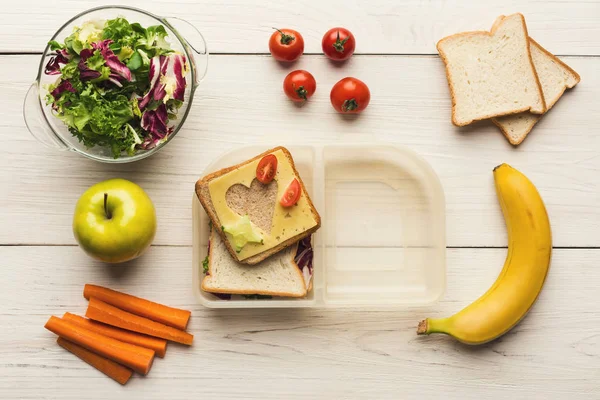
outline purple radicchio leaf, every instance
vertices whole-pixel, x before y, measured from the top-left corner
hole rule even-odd
[[[311,242],[311,237],[310,235],[299,241],[298,246],[294,260],[302,272],[305,280],[306,287],[308,288],[313,274],[313,258],[314,254]]]
[[[51,93],[54,99],[58,99],[61,95],[63,92],[68,91],[76,94],[76,90],[68,80],[63,80]]]
[[[163,55],[160,58],[160,63],[159,74],[155,83],[153,93],[153,99],[157,101],[161,101],[166,96],[165,85],[161,82],[162,78],[166,73],[168,65],[168,57]]]
[[[56,102],[64,92],[68,91],[69,92],[76,93],[75,89],[72,85],[70,81],[66,80],[62,80],[60,84],[53,90],[50,93],[54,100],[52,104],[52,108],[55,110],[58,110],[58,106]]]
[[[155,138],[151,136],[153,135],[148,135],[144,140],[140,146],[141,149],[145,150],[149,150],[157,146],[162,140],[161,138]],[[171,127],[167,129],[167,136],[171,133],[172,133],[173,129],[172,127]]]
[[[59,50],[57,54],[50,59],[46,65],[45,70],[45,74],[50,75],[56,75],[60,74],[60,64],[67,64],[69,60],[69,53],[64,50]]]
[[[185,66],[186,60],[184,56],[179,54],[171,54],[171,55],[161,58],[161,75],[159,79],[159,83],[156,88],[154,94],[154,100],[161,100],[166,101],[167,97],[183,101],[186,83],[185,76]]]
[[[177,100],[183,101],[186,85],[186,80],[185,76],[186,72],[186,60],[185,56],[176,54],[177,55],[173,55],[174,59],[173,66],[173,72],[175,76],[177,81],[177,85],[175,90],[173,93],[173,98]]]
[[[83,49],[80,53],[80,59],[78,64],[78,68],[80,71],[80,80],[85,81],[95,79],[101,76],[101,72],[89,69],[86,63],[87,59],[93,55],[93,51],[90,49]]]
[[[151,135],[146,137],[142,143],[140,144],[140,148],[144,150],[148,150],[152,149],[157,146],[161,139],[156,139],[151,136]]]
[[[108,80],[114,84],[119,87],[121,87],[123,86],[119,80],[120,76],[116,74],[112,73],[109,76]]]
[[[79,70],[86,69],[88,68],[85,64],[85,63],[89,57],[93,56],[93,50],[91,49],[82,49],[80,53],[80,60],[78,66]]]
[[[167,119],[168,118],[167,109],[165,104],[160,104],[156,110],[148,110],[144,111],[141,121],[141,127],[145,130],[150,133],[154,139],[163,139],[169,132],[166,125]]]
[[[161,57],[164,58],[164,56],[156,56],[151,59],[149,69],[149,87],[148,91],[141,99],[138,104],[140,110],[143,110],[148,104],[153,97],[155,87],[161,74],[160,72],[161,66]]]
[[[93,49],[99,50],[103,57],[105,61],[106,66],[110,68],[112,73],[116,74],[128,81],[132,80],[131,72],[127,66],[123,64],[109,47],[109,45],[114,42],[109,39],[93,43],[92,44]]]
[[[88,69],[87,70],[81,71],[80,74],[80,78],[83,82],[84,81],[95,79],[101,76],[101,74],[100,72]]]

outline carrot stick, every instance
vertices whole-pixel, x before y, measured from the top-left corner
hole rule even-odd
[[[84,288],[84,297],[89,300],[92,296],[106,303],[126,311],[181,330],[185,330],[187,326],[191,312],[184,310],[170,307],[147,300],[99,286],[90,284],[86,284]]]
[[[80,327],[72,322],[64,320],[52,315],[45,326],[45,328],[66,339],[97,354],[110,359],[126,366],[141,374],[146,375],[149,371],[154,358],[154,351],[149,349],[126,343],[120,341]]]
[[[90,351],[85,348],[80,346],[61,337],[59,337],[56,342],[62,347],[101,372],[108,376],[122,385],[126,384],[134,372],[128,368],[117,363],[107,358],[101,356]]]
[[[174,328],[128,312],[115,307],[95,298],[91,297],[86,313],[86,316],[91,319],[128,330],[149,335],[188,345],[192,345],[193,335],[186,332]]]
[[[121,341],[154,350],[157,356],[163,358],[166,352],[167,342],[166,340],[137,333],[118,328],[98,322],[90,320],[78,315],[73,314],[66,312],[62,318],[75,324],[81,327]]]

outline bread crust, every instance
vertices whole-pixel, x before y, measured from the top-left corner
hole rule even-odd
[[[470,121],[462,123],[456,120],[456,98],[454,88],[452,85],[451,74],[449,66],[449,61],[441,46],[443,42],[452,38],[482,35],[493,37],[506,17],[501,16],[494,23],[490,31],[475,31],[459,33],[445,37],[439,40],[436,45],[437,50],[445,65],[446,75],[452,102],[452,123],[456,126],[460,127],[469,125],[475,122],[501,116],[512,115],[527,111],[531,111],[531,107],[514,110],[507,113],[492,115],[486,115]],[[543,108],[541,112],[531,112],[534,114],[542,114],[546,112],[546,105],[542,90],[541,83],[534,65],[529,46],[527,46],[527,51],[529,62],[533,71],[536,84]],[[524,16],[520,13],[516,13],[511,15],[519,15],[524,29],[525,37],[529,38]]]
[[[214,225],[218,227],[222,225],[212,203],[208,187],[210,181],[263,157],[276,151],[281,150],[289,161],[292,167],[293,172],[297,177],[312,213],[317,223],[314,227],[282,242],[276,246],[243,260],[239,260],[237,253],[230,243],[226,236],[225,232],[217,229],[218,233],[222,238],[229,252],[236,261],[252,265],[256,264],[310,235],[320,228],[321,224],[321,219],[315,207],[297,170],[290,152],[284,146],[278,146],[262,153],[250,159],[236,165],[216,171],[207,175],[196,182],[195,187],[196,194],[204,209]]]
[[[579,83],[581,79],[579,74],[557,57],[542,46],[536,41],[533,38],[529,37],[530,45],[533,44],[549,57],[566,69],[575,76],[576,83],[572,85],[564,85],[560,93],[555,100],[545,104],[547,108],[546,112],[550,111],[562,96],[567,89],[571,89]],[[542,116],[534,114],[537,118],[536,122],[525,133],[519,140],[514,140],[510,137],[509,133],[500,122],[495,117],[491,121],[499,128],[510,144],[517,146],[523,142],[528,135],[533,129],[534,126],[538,123]]]
[[[295,266],[300,279],[304,282],[304,291],[302,294],[270,291],[242,290],[221,290],[207,287],[207,282],[211,279],[213,254],[212,253],[215,246],[210,246],[209,255],[208,274],[203,279],[201,285],[201,289],[207,292],[212,293],[248,295],[256,294],[263,295],[268,295],[282,297],[300,298],[305,296],[312,288],[312,278],[307,289],[306,284],[301,270],[295,260],[296,251],[291,253],[291,261]],[[211,229],[210,237],[211,243],[214,239],[213,237],[215,229]]]
[[[566,85],[565,88],[572,88],[580,82],[581,78],[579,74],[569,66],[553,54],[551,53],[537,42],[533,38],[529,37],[529,41],[535,45],[543,52],[566,69],[572,74],[576,77],[576,81],[574,85],[570,86]],[[547,108],[550,109],[556,102]]]
[[[525,134],[523,137],[518,140],[513,140],[509,133],[500,122],[495,118],[492,119],[492,123],[498,127],[509,142],[511,144],[515,146],[517,146],[522,143],[527,136],[533,129],[533,128],[539,121],[541,117],[540,115],[535,115],[539,118],[537,120]]]

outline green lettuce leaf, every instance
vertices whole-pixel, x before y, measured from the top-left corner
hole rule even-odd
[[[65,48],[65,46],[61,44],[54,40],[53,40],[48,43],[50,46],[50,48],[52,51],[61,50]]]
[[[91,84],[76,98],[72,98],[68,106],[63,106],[62,113],[59,117],[69,126],[71,131],[87,146],[102,145],[110,145],[116,158],[123,151],[131,152],[137,141],[141,141],[138,134],[132,135],[130,128],[126,126],[134,117],[129,99],[124,96],[118,96],[112,100],[107,100]]]
[[[130,37],[134,32],[129,22],[124,18],[119,17],[114,19],[106,21],[101,35],[103,40],[109,39],[117,42],[122,39]]]
[[[138,40],[137,45],[143,47],[147,50],[155,50],[155,55],[166,54],[172,51],[169,44],[166,40],[167,33],[163,25],[157,25],[148,27],[145,31],[145,35]]]
[[[105,61],[104,58],[99,50],[95,50],[92,56],[87,59],[86,63],[89,68],[93,70],[100,71],[100,68],[104,65]]]
[[[107,66],[101,66],[99,70],[97,71],[101,73],[102,74],[98,77],[90,80],[90,82],[95,83],[101,82],[106,80],[109,78],[111,71],[109,67]]]
[[[129,60],[126,65],[131,71],[135,71],[139,69],[142,66],[143,62],[142,58],[139,52],[134,52],[130,59]]]
[[[122,46],[119,52],[118,53],[118,57],[120,61],[123,61],[128,59],[133,56],[132,55],[136,54],[132,48],[128,46]]]

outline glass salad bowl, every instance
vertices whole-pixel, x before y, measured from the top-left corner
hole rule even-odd
[[[100,21],[123,17],[132,24],[136,22],[144,28],[151,26],[162,25],[167,33],[165,39],[171,49],[185,56],[187,61],[187,72],[182,104],[178,110],[176,116],[170,115],[167,126],[170,131],[163,139],[154,141],[155,146],[147,149],[138,149],[131,155],[124,152],[116,159],[110,146],[97,145],[88,147],[69,131],[68,127],[54,112],[51,104],[47,104],[46,99],[49,93],[48,87],[57,82],[61,75],[49,75],[45,73],[46,64],[57,54],[47,45],[41,58],[36,79],[28,91],[25,99],[23,112],[26,125],[33,136],[46,146],[60,150],[70,150],[97,161],[112,163],[126,163],[146,158],[158,151],[174,138],[183,125],[191,108],[194,92],[207,72],[208,54],[206,43],[201,33],[190,22],[174,17],[160,17],[139,9],[123,6],[103,6],[80,13],[68,21],[50,39],[62,43],[72,33],[74,28],[91,21]]]

